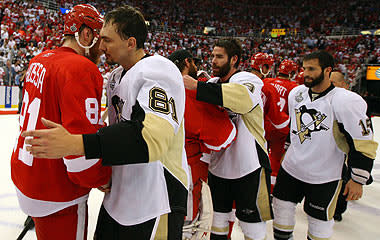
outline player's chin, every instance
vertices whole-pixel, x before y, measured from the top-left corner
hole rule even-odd
[[[304,85],[307,87],[312,87],[313,85],[313,80],[309,79],[311,80],[306,80],[304,81]]]

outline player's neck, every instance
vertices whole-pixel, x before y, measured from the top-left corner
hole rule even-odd
[[[75,40],[73,40],[67,39],[67,41],[66,39],[62,45],[62,47],[67,47],[72,49],[78,54],[84,56],[85,54],[85,50],[78,45]]]
[[[321,83],[311,88],[312,92],[317,93],[321,93],[323,92],[330,87],[331,83],[332,84],[329,79],[324,79]]]
[[[264,75],[262,74],[258,71],[254,69],[253,69],[251,73],[253,73],[254,74],[262,80],[264,79]]]
[[[188,68],[185,67],[182,72],[181,71],[182,76],[190,74],[189,73],[189,72]]]
[[[224,82],[228,81],[231,76],[237,72],[237,69],[235,67],[231,67],[231,69],[227,75],[225,76],[220,78],[220,82]]]
[[[128,71],[131,68],[139,61],[145,56],[145,54],[144,49],[140,48],[142,49],[138,49],[132,53],[130,57],[125,58],[125,62],[124,62],[120,64],[124,69]]]

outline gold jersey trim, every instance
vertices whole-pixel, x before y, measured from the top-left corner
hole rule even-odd
[[[243,114],[247,113],[253,109],[254,105],[254,104],[250,96],[249,91],[246,87],[240,84],[234,83],[225,83],[227,84],[222,84],[222,88],[223,106],[238,114]]]
[[[374,159],[376,158],[376,152],[378,145],[379,144],[372,139],[370,140],[363,140],[355,139],[353,140],[355,148],[358,152],[360,152],[364,155],[369,158]]]
[[[160,160],[165,168],[172,174],[187,188],[188,184],[188,180],[186,172],[183,168],[183,163],[184,139],[183,120],[176,135],[174,132],[174,128],[167,120],[151,113],[147,113],[143,122],[144,127],[142,131],[143,137],[147,144],[149,153],[149,162]]]
[[[251,111],[247,113],[242,116],[242,120],[243,120],[245,125],[251,134],[253,135],[260,146],[265,152],[267,154],[268,154],[266,146],[266,141],[264,137],[263,116],[263,111],[260,106],[261,105],[256,105],[256,107]]]

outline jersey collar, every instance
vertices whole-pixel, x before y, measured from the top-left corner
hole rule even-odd
[[[335,88],[336,87],[332,84],[330,84],[330,85],[326,90],[321,93],[316,93],[312,92],[311,88],[309,88],[308,93],[309,97],[311,101],[314,101],[328,94],[331,90]]]
[[[224,82],[220,82],[220,77],[219,79],[219,83],[229,83],[229,82],[232,77],[233,76],[238,73],[242,71],[240,70],[235,71],[227,80],[227,81]]]

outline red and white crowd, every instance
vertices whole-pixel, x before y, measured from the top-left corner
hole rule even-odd
[[[285,59],[290,59],[300,64],[303,56],[317,49],[324,49],[332,53],[336,60],[338,70],[345,74],[352,86],[356,85],[359,79],[364,76],[365,64],[372,63],[380,63],[380,37],[373,35],[336,35],[346,30],[355,33],[354,29],[371,29],[380,28],[380,4],[375,2],[370,6],[364,5],[359,1],[352,1],[348,4],[330,2],[322,9],[312,1],[305,1],[300,5],[295,1],[285,1],[271,0],[258,4],[247,0],[239,1],[176,1],[162,0],[159,5],[152,0],[138,1],[134,0],[127,3],[140,8],[149,23],[151,29],[145,47],[147,53],[168,56],[177,49],[185,48],[202,59],[202,67],[206,72],[211,70],[209,58],[213,43],[219,36],[231,35],[240,37],[243,44],[244,53],[242,57],[241,69],[250,70],[250,57],[257,52],[266,52],[276,60],[272,72],[275,73],[281,61]],[[58,10],[51,10],[44,7],[38,2],[32,1],[5,0],[0,2],[1,40],[0,38],[0,85],[18,85],[23,72],[31,58],[44,50],[54,48],[61,44],[63,24],[63,14]],[[94,1],[90,2],[104,13],[116,6],[117,1]],[[283,36],[272,38],[269,33],[272,28],[288,28],[287,34]],[[108,66],[103,59],[99,65],[99,69],[106,78],[113,66]],[[86,1],[58,0],[58,6],[69,8],[74,4],[81,3]],[[207,25],[216,29],[207,35],[202,32]],[[7,72],[12,72],[12,80],[4,79]],[[11,67],[6,67],[9,60]]]

